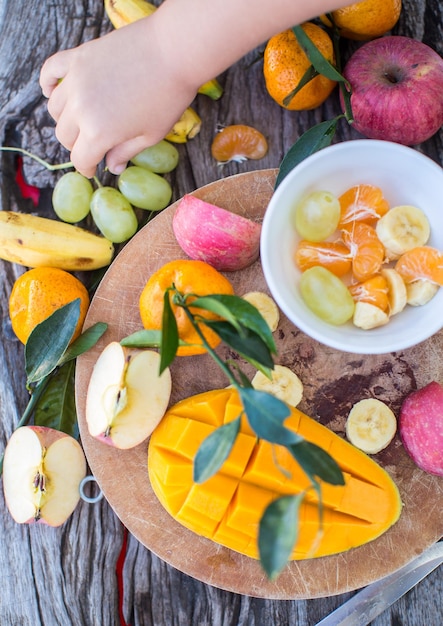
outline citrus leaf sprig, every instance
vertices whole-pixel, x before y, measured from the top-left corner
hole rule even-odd
[[[182,294],[172,285],[165,293],[161,331],[141,330],[121,340],[122,345],[134,347],[159,347],[161,356],[161,371],[169,367],[176,355],[179,345],[187,345],[180,341],[176,320],[171,303],[182,308],[208,353],[225,374],[230,384],[238,391],[243,409],[234,420],[215,429],[201,444],[194,459],[194,481],[202,484],[218,471],[229,456],[240,430],[242,415],[246,417],[257,438],[265,440],[272,444],[285,446],[310,480],[311,486],[318,494],[320,523],[322,518],[321,491],[320,480],[336,485],[344,485],[343,475],[336,461],[321,448],[307,441],[295,432],[287,428],[283,423],[290,414],[289,406],[271,394],[253,388],[247,376],[241,370],[237,362],[233,364],[223,361],[207,342],[201,327],[206,326],[219,335],[222,341],[241,355],[243,359],[270,377],[274,366],[273,357],[277,352],[273,337],[268,325],[257,309],[242,298],[231,295],[214,295],[199,297],[194,294]],[[298,536],[298,516],[300,505],[305,495],[304,493],[284,496],[273,501],[264,512],[260,522],[258,545],[261,564],[268,578],[272,580],[276,578],[288,562]],[[214,313],[222,320],[209,320],[198,313],[199,309]]]
[[[32,418],[35,425],[54,428],[77,438],[78,428],[74,397],[74,370],[76,357],[92,348],[108,327],[105,323],[97,323],[86,330],[70,345],[74,333],[80,316],[80,299],[76,299],[57,310],[33,329],[25,345],[25,359],[26,387],[31,396],[16,428],[29,424]],[[0,458],[0,476],[3,468],[3,453]]]

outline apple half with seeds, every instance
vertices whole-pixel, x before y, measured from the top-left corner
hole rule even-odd
[[[18,428],[11,436],[5,449],[3,471],[3,485],[6,504],[13,519],[19,523],[40,523],[56,527],[64,523],[74,510],[80,499],[80,483],[86,475],[87,468],[84,453],[78,441],[69,435],[51,428],[39,426],[24,426]]]
[[[141,350],[124,347],[119,342],[115,341],[108,344],[101,353],[94,366],[87,390],[86,409],[86,421],[90,435],[104,443],[120,449],[129,449],[141,443],[151,434],[162,418],[168,406],[172,387],[171,374],[168,368],[159,376],[160,356],[157,352],[146,349]]]

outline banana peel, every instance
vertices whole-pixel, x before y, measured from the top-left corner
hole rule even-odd
[[[178,143],[180,144],[185,143],[190,139],[194,138],[199,132],[201,128],[201,119],[192,107],[188,107],[170,131],[165,137],[165,139],[173,143]]]
[[[104,0],[104,5],[105,11],[112,25],[117,29],[130,24],[138,20],[150,15],[158,8],[146,0]],[[205,95],[213,100],[217,100],[223,95],[223,88],[217,79],[213,78],[205,83],[198,89],[198,93]]]

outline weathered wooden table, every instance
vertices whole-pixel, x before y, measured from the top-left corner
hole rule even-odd
[[[1,626],[112,625],[125,622],[132,625],[185,625],[218,626],[284,624],[311,626],[353,594],[349,593],[308,600],[270,600],[231,593],[198,581],[168,565],[129,535],[105,499],[92,506],[82,502],[68,521],[60,528],[18,526],[12,521],[1,499],[2,537],[0,543],[0,622]],[[206,184],[237,173],[277,167],[286,151],[303,131],[319,121],[333,118],[339,111],[336,96],[316,111],[301,114],[286,112],[270,100],[264,88],[260,58],[258,51],[250,54],[219,78],[226,91],[218,103],[199,95],[194,106],[203,119],[202,131],[194,140],[180,147],[181,158],[178,168],[171,176],[175,199]],[[42,2],[34,0],[0,0],[0,143],[6,146],[20,146],[53,163],[68,161],[68,155],[55,140],[52,123],[38,85],[38,73],[43,62],[51,53],[105,33],[110,27],[103,10],[102,0],[81,0]],[[22,347],[13,335],[8,318],[8,298],[12,284],[24,268],[0,261],[2,329],[0,349],[0,433],[2,450],[27,402]],[[443,572],[440,568],[373,622],[378,626],[436,626],[443,622]],[[218,167],[211,157],[209,147],[218,125],[244,122],[262,130],[269,140],[269,154],[260,161]],[[443,10],[438,0],[404,0],[402,15],[394,32],[421,39],[443,54]],[[35,211],[31,201],[22,198],[14,179],[15,158],[4,153],[0,155],[1,210]],[[25,157],[24,170],[28,182],[42,189],[38,213],[50,215],[50,192],[58,176]],[[419,148],[439,163],[443,162],[442,132]],[[358,135],[343,122],[336,139],[355,139]]]

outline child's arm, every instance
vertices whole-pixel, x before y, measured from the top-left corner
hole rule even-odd
[[[73,49],[60,52],[49,58],[42,68],[40,80],[43,92],[49,98],[48,110],[57,122],[56,137],[71,153],[71,159],[77,170],[89,177],[94,175],[97,164],[106,156],[107,167],[116,174],[123,169],[130,157],[164,137],[194,98],[200,85],[219,74],[248,52],[274,34],[338,6],[349,4],[349,0],[275,0],[166,0],[151,16]]]

